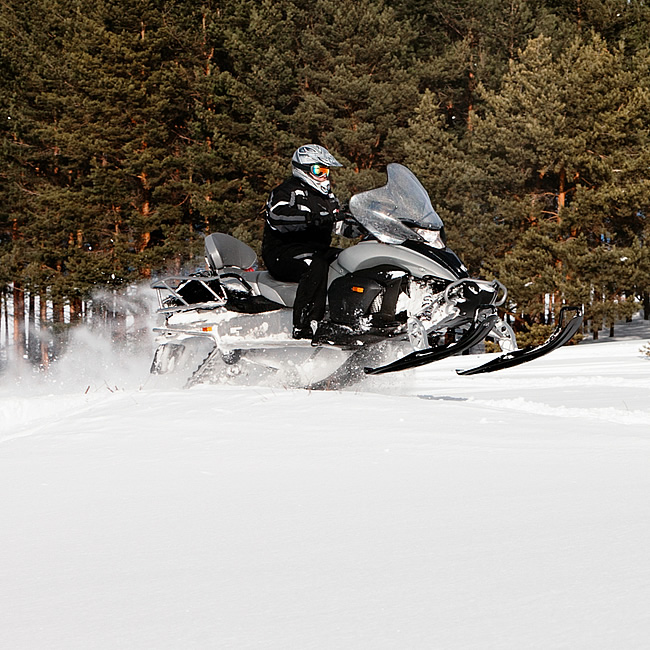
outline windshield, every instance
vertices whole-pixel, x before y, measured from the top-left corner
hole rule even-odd
[[[430,199],[426,191],[413,173],[403,165],[392,163],[387,166],[388,181],[385,186],[355,195],[350,199],[350,210],[357,221],[381,242],[391,244],[400,244],[407,240],[423,241],[423,238],[403,222],[428,230],[440,230],[443,226],[443,222],[432,206]]]

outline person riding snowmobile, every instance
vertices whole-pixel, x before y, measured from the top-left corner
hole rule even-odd
[[[328,267],[342,250],[331,246],[331,241],[335,226],[346,218],[337,198],[332,191],[329,177],[330,169],[342,166],[330,152],[320,145],[310,144],[299,147],[294,153],[292,159],[292,176],[271,191],[265,210],[265,223],[262,246],[262,257],[269,272],[280,281],[299,282],[293,309],[293,338],[312,338],[316,324],[324,317],[326,299]],[[349,237],[355,237],[360,233],[348,224],[349,227],[338,227],[337,233]]]

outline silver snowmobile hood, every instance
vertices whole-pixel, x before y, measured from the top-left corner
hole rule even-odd
[[[432,206],[428,193],[411,171],[403,165],[392,163],[387,166],[388,182],[382,187],[355,195],[351,198],[349,206],[354,218],[380,242],[388,244],[401,244],[408,240],[423,241],[423,237],[404,223],[429,231],[440,231],[443,227],[443,222]]]

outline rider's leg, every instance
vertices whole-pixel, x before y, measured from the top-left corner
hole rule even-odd
[[[295,335],[308,335],[313,321],[320,322],[325,314],[329,265],[339,254],[341,249],[335,248],[330,248],[324,251],[312,254],[308,265],[308,269],[302,276],[299,283],[294,304],[293,320]]]

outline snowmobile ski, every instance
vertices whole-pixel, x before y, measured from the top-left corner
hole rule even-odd
[[[386,365],[375,368],[364,368],[364,373],[372,375],[381,374],[413,368],[441,360],[448,357],[462,352],[481,342],[493,328],[498,318],[495,307],[487,306],[478,310],[473,324],[462,336],[459,340],[444,346],[439,346],[415,351]]]
[[[463,370],[459,368],[456,372],[460,375],[471,375],[491,372],[516,366],[533,360],[545,355],[569,342],[582,324],[583,317],[581,308],[576,306],[572,307],[562,307],[560,312],[558,325],[546,341],[538,346],[531,346],[504,354],[486,363],[476,367]],[[566,312],[575,312],[574,316],[565,323]]]

